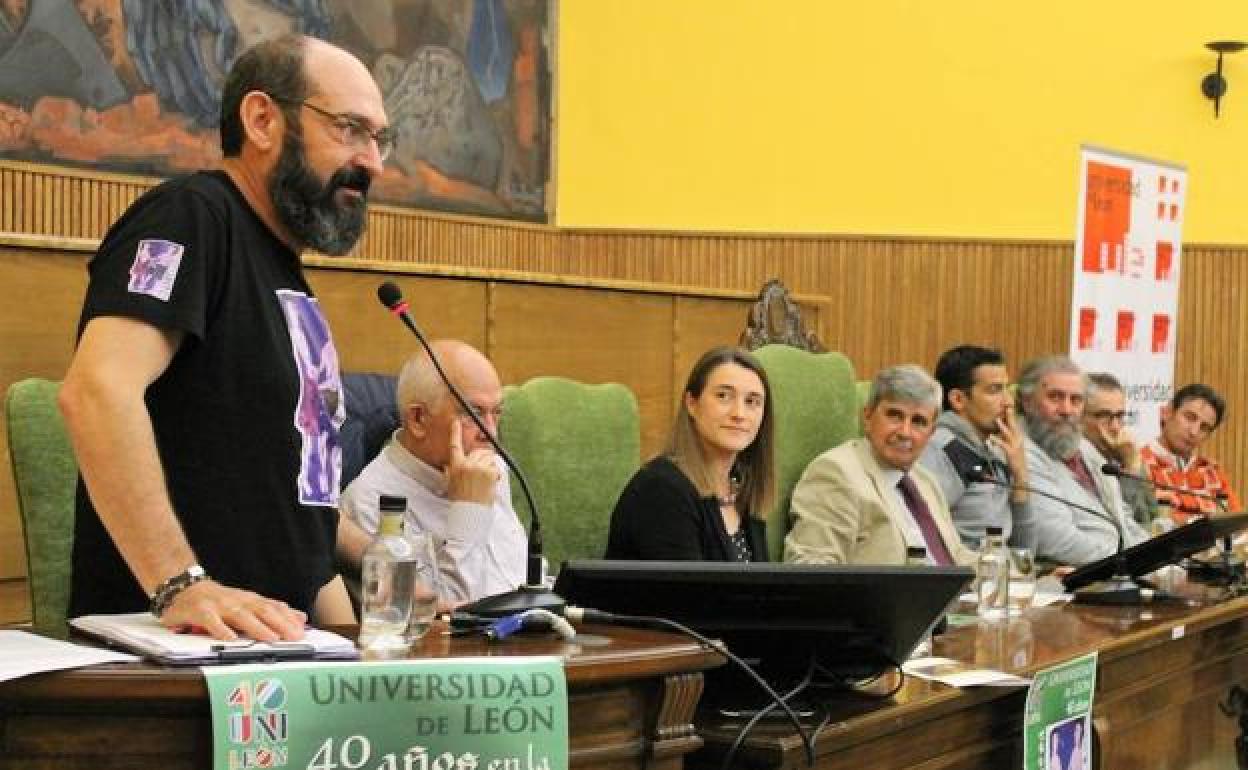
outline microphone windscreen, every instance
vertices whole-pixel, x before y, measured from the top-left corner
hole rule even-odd
[[[402,292],[395,283],[387,281],[381,284],[377,290],[377,295],[380,302],[388,309],[392,310],[403,302]]]

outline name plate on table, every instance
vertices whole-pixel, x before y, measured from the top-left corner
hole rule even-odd
[[[516,657],[345,663],[307,662],[202,668],[211,697],[215,770],[248,770],[252,768],[295,768],[305,770],[566,770],[568,762],[567,694],[562,661],[555,657]]]
[[[1091,713],[1095,691],[1098,655],[1094,652],[1035,673],[1024,708],[1024,770],[1088,770],[1093,766]]]

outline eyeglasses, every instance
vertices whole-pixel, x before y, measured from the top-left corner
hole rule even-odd
[[[370,140],[376,142],[380,158],[384,162],[394,148],[396,138],[393,129],[389,127],[371,130],[361,118],[345,113],[333,113],[303,100],[292,100],[270,95],[274,100],[289,105],[305,107],[328,119],[332,137],[342,144],[358,150],[366,149]]]
[[[491,418],[497,423],[502,418],[503,409],[501,404],[487,411],[476,405],[470,404],[473,412],[479,420],[485,421],[487,418]],[[457,416],[461,419],[471,420],[469,414],[461,410],[457,410]]]
[[[1127,415],[1126,411],[1097,410],[1090,415],[1095,420],[1101,422],[1124,422]]]

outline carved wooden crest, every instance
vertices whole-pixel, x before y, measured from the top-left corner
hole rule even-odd
[[[806,329],[798,306],[791,298],[789,290],[777,279],[771,279],[763,287],[757,300],[750,310],[746,326],[738,343],[750,351],[768,344],[783,344],[812,352],[826,352],[826,348],[814,332]]]

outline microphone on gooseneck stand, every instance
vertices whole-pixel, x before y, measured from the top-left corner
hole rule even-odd
[[[423,347],[440,378],[460,407],[472,420],[517,479],[530,510],[526,583],[515,590],[483,598],[460,608],[460,612],[483,617],[501,617],[536,609],[541,609],[561,614],[566,602],[546,587],[543,572],[543,546],[538,509],[526,478],[510,455],[486,428],[478,415],[447,375],[427,340],[408,313],[408,306],[398,286],[392,282],[384,282],[377,288],[377,296],[381,303],[402,321]]]
[[[1059,502],[1107,521],[1113,526],[1118,536],[1114,575],[1108,580],[1097,581],[1074,590],[1075,601],[1094,604],[1133,605],[1151,601],[1155,592],[1140,586],[1130,574],[1122,554],[1125,546],[1125,534],[1120,521],[1103,511],[1079,504],[1059,496],[1024,485],[1018,485],[998,479],[985,472],[982,466],[975,465],[964,474],[968,481],[994,484],[1012,489],[1017,488]]]
[[[1224,491],[1213,494],[1201,491],[1191,490],[1174,485],[1157,482],[1148,477],[1131,473],[1117,463],[1107,462],[1101,468],[1102,473],[1119,478],[1130,479],[1147,485],[1156,489],[1174,492],[1183,495],[1211,500],[1223,513],[1227,512],[1227,497]],[[1176,508],[1190,514],[1203,515],[1202,511],[1198,510],[1194,511],[1175,505]]]
[[[1200,562],[1193,559],[1188,567],[1189,576],[1202,580],[1228,579],[1242,578],[1246,570],[1244,559],[1234,553],[1232,534],[1228,532],[1220,538],[1220,560],[1216,562]],[[1115,463],[1110,462],[1102,466],[1102,473],[1120,478],[1131,479],[1155,488],[1177,493],[1176,503],[1180,503],[1183,495],[1212,500],[1222,514],[1229,514],[1228,496],[1224,489],[1211,494],[1203,491],[1185,489],[1179,486],[1155,482],[1150,478],[1131,473]],[[1176,509],[1198,516],[1205,516],[1203,512],[1176,505]]]

